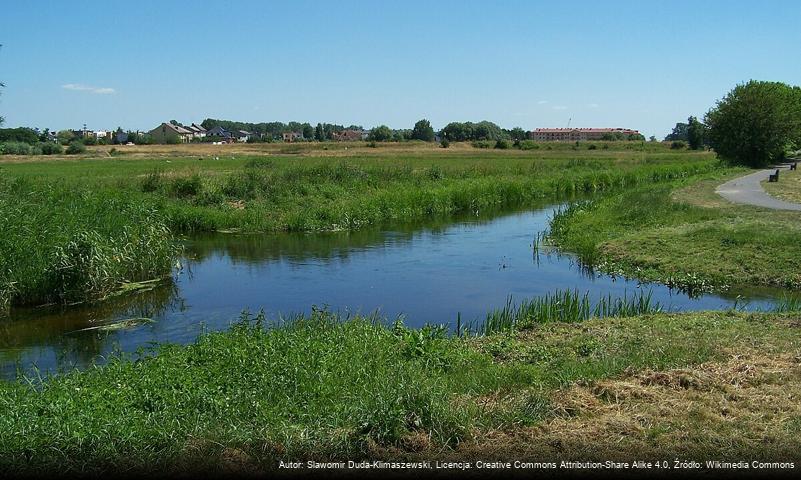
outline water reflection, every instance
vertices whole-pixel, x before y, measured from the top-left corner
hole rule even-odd
[[[458,314],[465,323],[482,318],[488,310],[503,306],[510,295],[517,300],[567,288],[591,292],[591,297],[631,295],[641,288],[651,289],[654,300],[671,309],[717,309],[730,307],[735,301],[750,308],[767,308],[780,291],[769,289],[751,289],[692,298],[659,285],[640,285],[637,281],[599,275],[583,267],[572,256],[533,248],[538,234],[545,229],[554,205],[543,205],[540,209],[433,219],[423,224],[408,223],[357,231],[316,234],[238,235],[222,234],[204,235],[186,239],[186,256],[172,280],[150,291],[117,298],[95,305],[15,310],[11,317],[0,321],[0,364],[4,378],[13,378],[18,368],[29,374],[37,367],[47,373],[85,366],[117,350],[130,353],[153,342],[191,343],[203,330],[226,329],[245,308],[253,312],[264,309],[269,319],[284,314],[307,312],[315,305],[350,313],[379,311],[390,317],[405,315],[409,325],[454,322]],[[154,322],[111,331],[81,330],[85,327],[139,317],[152,318]]]

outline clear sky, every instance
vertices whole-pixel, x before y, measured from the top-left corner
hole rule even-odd
[[[467,1],[239,1],[25,1],[0,0],[0,80],[6,84],[0,97],[0,114],[9,126],[106,129],[151,129],[162,121],[199,122],[207,117],[256,122],[290,120],[407,128],[424,116],[438,129],[450,121],[493,121],[506,128],[566,127],[608,127],[634,128],[661,138],[689,115],[701,116],[735,84],[752,79],[801,84],[801,1],[786,1]]]

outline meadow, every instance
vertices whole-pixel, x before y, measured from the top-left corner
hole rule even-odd
[[[645,292],[627,298],[595,297],[589,292],[561,291],[489,312],[481,325],[457,325],[456,332],[434,324],[416,330],[380,316],[343,318],[324,309],[273,324],[247,312],[226,332],[205,333],[190,345],[157,345],[130,356],[121,354],[87,370],[0,383],[0,470],[14,474],[260,473],[276,469],[276,460],[411,459],[592,459],[737,458],[797,461],[801,445],[798,299],[786,298],[773,312],[747,313],[736,310],[680,314],[665,311]],[[568,199],[577,193],[598,194],[555,215],[548,240],[597,268],[700,290],[741,282],[794,286],[799,265],[788,246],[797,232],[797,214],[730,205],[714,194],[714,186],[744,171],[722,167],[709,152],[674,151],[663,145],[611,144],[594,148],[564,144],[520,150],[480,149],[458,144],[447,150],[420,144],[372,146],[304,145],[189,146],[139,147],[120,153],[94,148],[81,158],[4,157],[0,162],[0,215],[8,233],[0,241],[5,305],[89,301],[111,294],[121,285],[168,274],[177,253],[176,238],[196,232],[221,231],[259,232],[352,229],[383,222],[527,204],[539,198]]]
[[[138,360],[115,358],[105,366],[46,379],[0,385],[0,469],[14,474],[71,473],[256,473],[275,469],[278,460],[407,459],[620,459],[722,456],[735,458],[798,460],[801,410],[795,399],[801,391],[797,353],[799,334],[797,314],[747,314],[734,311],[685,314],[642,312],[640,316],[582,320],[574,315],[548,315],[557,303],[539,299],[539,307],[520,310],[517,327],[489,335],[447,335],[444,328],[433,326],[415,330],[375,317],[340,318],[323,310],[276,325],[266,325],[262,317],[245,314],[228,332],[208,333],[189,346],[161,345]]]
[[[0,261],[6,266],[0,274],[0,306],[72,303],[100,298],[124,284],[169,274],[175,238],[182,234],[216,231],[254,232],[352,230],[384,222],[526,205],[536,199],[567,197],[689,177],[719,168],[710,153],[677,152],[661,145],[625,142],[598,149],[573,145],[546,145],[530,150],[489,150],[460,145],[445,149],[422,143],[377,148],[331,144],[232,146],[225,156],[219,152],[230,146],[154,146],[149,157],[133,153],[100,157],[97,148],[81,158],[4,157],[0,166],[0,214],[5,220],[5,234],[0,243]],[[255,149],[260,155],[237,156],[238,148]],[[194,156],[173,156],[197,147]],[[286,149],[300,152],[287,155]]]
[[[749,173],[743,169],[723,169],[691,180],[683,179],[659,185],[641,185],[636,188],[572,205],[555,216],[551,224],[549,240],[557,246],[577,254],[585,264],[607,273],[663,283],[692,292],[700,293],[728,288],[761,285],[797,289],[801,288],[801,257],[797,252],[797,240],[801,232],[801,213],[790,211],[777,211],[728,203],[714,192],[715,187],[728,180]],[[787,178],[782,188],[792,188],[791,178]]]

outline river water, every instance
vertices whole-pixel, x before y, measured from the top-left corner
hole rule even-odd
[[[133,352],[157,342],[191,343],[201,332],[228,328],[246,308],[253,314],[263,309],[268,318],[308,312],[315,306],[346,314],[378,312],[392,319],[401,314],[410,327],[433,323],[454,325],[458,314],[464,323],[481,320],[490,309],[503,307],[510,295],[514,301],[563,289],[589,291],[593,300],[602,295],[630,296],[642,289],[652,292],[653,298],[669,310],[701,310],[726,308],[736,304],[751,309],[767,309],[782,292],[775,290],[749,290],[693,298],[658,284],[641,285],[636,281],[589,273],[570,255],[535,250],[532,246],[537,234],[545,230],[555,205],[542,204],[538,209],[435,219],[423,223],[395,225],[352,232],[301,234],[244,235],[218,234],[193,237],[186,240],[186,256],[170,281],[150,291],[128,295],[94,305],[18,309],[0,321],[0,373],[6,380],[21,374],[49,374],[88,366],[118,351]],[[111,330],[92,328],[142,316],[154,320]]]

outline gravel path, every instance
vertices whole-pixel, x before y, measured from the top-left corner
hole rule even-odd
[[[777,168],[781,171],[789,169],[789,165],[782,165],[778,167],[760,171],[726,182],[715,189],[716,193],[733,203],[752,205],[771,209],[782,210],[792,210],[801,211],[801,204],[784,201],[768,195],[761,186],[760,182],[767,179],[770,174],[774,173]],[[779,181],[781,181],[781,172],[779,176]]]

